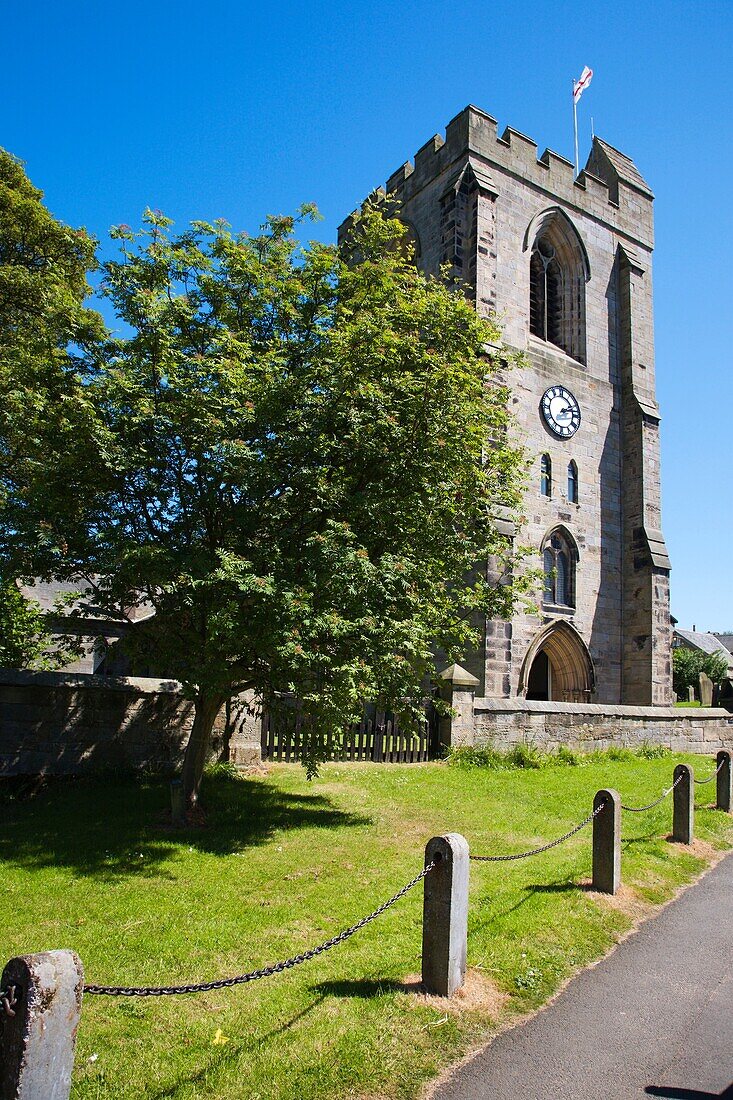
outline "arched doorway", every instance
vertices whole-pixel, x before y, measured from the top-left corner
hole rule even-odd
[[[575,629],[565,622],[555,622],[545,629],[535,638],[526,655],[520,681],[520,694],[531,700],[546,700],[570,702],[586,702],[590,700],[595,687],[595,679],[592,661],[587,647]]]

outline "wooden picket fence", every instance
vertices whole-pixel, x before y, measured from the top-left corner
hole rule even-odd
[[[321,758],[336,761],[368,761],[386,763],[416,763],[432,759],[438,752],[437,723],[431,709],[417,730],[401,730],[395,716],[391,714],[364,715],[360,721],[341,733],[332,733],[320,740]],[[295,706],[286,706],[264,712],[262,720],[261,746],[263,759],[288,762],[300,760],[305,731],[303,718]]]

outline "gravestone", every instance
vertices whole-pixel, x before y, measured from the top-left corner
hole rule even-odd
[[[688,702],[694,702],[696,697],[695,696],[695,690],[691,684],[688,688]]]
[[[699,675],[700,695],[702,707],[711,707],[713,696],[713,682],[703,671]]]

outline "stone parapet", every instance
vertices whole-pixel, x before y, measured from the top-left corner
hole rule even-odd
[[[561,747],[588,752],[613,747],[637,748],[646,743],[660,745],[674,751],[710,754],[733,747],[733,715],[720,708],[686,708],[550,702],[481,698],[474,701],[473,741],[468,741],[465,716],[462,723],[463,744],[488,745],[498,749],[509,749],[518,744],[531,744],[542,751],[555,751]]]

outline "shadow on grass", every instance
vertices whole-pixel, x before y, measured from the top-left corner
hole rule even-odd
[[[106,782],[87,780],[61,780],[50,783],[34,800],[6,803],[0,843],[0,860],[26,868],[71,867],[78,874],[109,880],[119,876],[176,877],[160,868],[163,861],[181,847],[211,854],[226,855],[268,842],[277,832],[292,829],[355,827],[371,824],[371,818],[338,810],[326,795],[287,793],[261,779],[206,776],[204,794],[207,825],[203,828],[188,828],[173,832],[165,826],[169,803],[169,785],[162,779],[128,779]]]
[[[328,996],[347,998],[371,999],[386,994],[395,992],[414,993],[422,991],[422,985],[420,981],[410,982],[399,981],[388,979],[375,979],[369,980],[361,979],[347,980],[324,981],[309,987],[312,992]]]
[[[560,882],[530,884],[525,888],[532,893],[552,894],[563,893],[561,894],[592,891],[592,886],[588,883],[569,880],[564,880]]]
[[[626,838],[621,838],[621,843],[622,847],[625,846],[652,841],[661,841],[665,839],[663,835],[659,832],[654,832],[654,833],[642,835],[642,836]]]
[[[253,1033],[247,1041],[238,1043],[229,1041],[226,1047],[208,1058],[207,1064],[188,1074],[183,1075],[172,1085],[150,1094],[151,1100],[174,1100],[185,1086],[189,1096],[188,1087],[204,1084],[210,1084],[210,1078],[229,1068],[247,1053],[284,1034],[314,1010],[326,998],[323,993],[279,1026],[263,1034]]]

